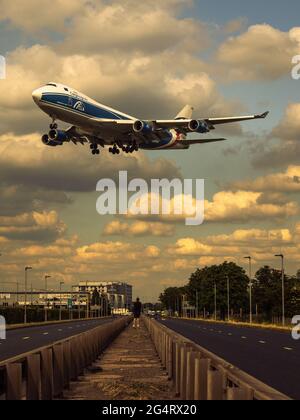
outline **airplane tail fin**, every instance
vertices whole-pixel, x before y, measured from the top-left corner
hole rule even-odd
[[[191,119],[193,114],[194,108],[192,106],[188,105],[186,105],[179,113],[175,118],[176,120],[183,119]]]

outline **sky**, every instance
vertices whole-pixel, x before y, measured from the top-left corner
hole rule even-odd
[[[63,280],[66,289],[80,281],[127,281],[134,286],[135,295],[145,300],[156,300],[165,286],[183,286],[196,268],[229,260],[248,268],[243,256],[252,255],[255,269],[265,264],[280,267],[274,254],[285,253],[287,270],[292,275],[300,268],[300,204],[299,200],[300,182],[300,81],[291,79],[292,57],[300,53],[299,1],[241,2],[230,0],[223,4],[216,0],[144,0],[53,0],[49,9],[48,2],[33,0],[0,0],[0,55],[6,56],[7,76],[0,84],[0,278],[1,288],[10,288],[17,282],[23,283],[25,265],[35,268],[29,273],[34,288],[42,288],[45,274],[50,275],[49,286],[55,288]],[[50,120],[32,102],[31,91],[50,81],[57,81],[73,87],[100,102],[140,118],[173,118],[185,104],[193,105],[196,118],[271,112],[266,120],[219,128],[213,135],[226,137],[228,142],[193,147],[187,151],[140,152],[129,156],[113,156],[105,152],[99,157],[92,156],[88,148],[68,144],[60,148],[48,148],[41,143],[41,135],[47,132]],[[96,184],[100,178],[117,179],[120,170],[127,170],[131,178],[182,178],[205,179],[205,223],[197,227],[186,227],[181,217],[132,218],[117,216],[100,216],[96,211]]]

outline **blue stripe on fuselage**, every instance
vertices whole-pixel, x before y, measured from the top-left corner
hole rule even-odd
[[[124,120],[128,120],[128,117],[123,116],[119,114],[105,109],[95,105],[83,100],[79,100],[75,97],[63,94],[58,94],[46,93],[42,95],[41,101],[53,105],[58,105],[63,107],[67,110],[71,110],[79,114],[102,119],[110,119],[117,120],[115,119]],[[79,102],[83,103],[84,110],[74,108],[74,105]]]

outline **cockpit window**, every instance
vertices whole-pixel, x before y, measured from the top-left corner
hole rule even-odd
[[[65,87],[64,90],[68,92],[69,91],[68,88]]]
[[[47,86],[50,86],[57,87],[57,85],[52,83],[48,83],[50,84],[47,84]]]

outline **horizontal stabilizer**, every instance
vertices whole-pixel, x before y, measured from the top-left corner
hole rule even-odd
[[[210,139],[199,139],[185,140],[181,142],[184,144],[191,145],[198,144],[202,144],[216,142],[226,141],[228,139],[222,138],[214,138]]]

